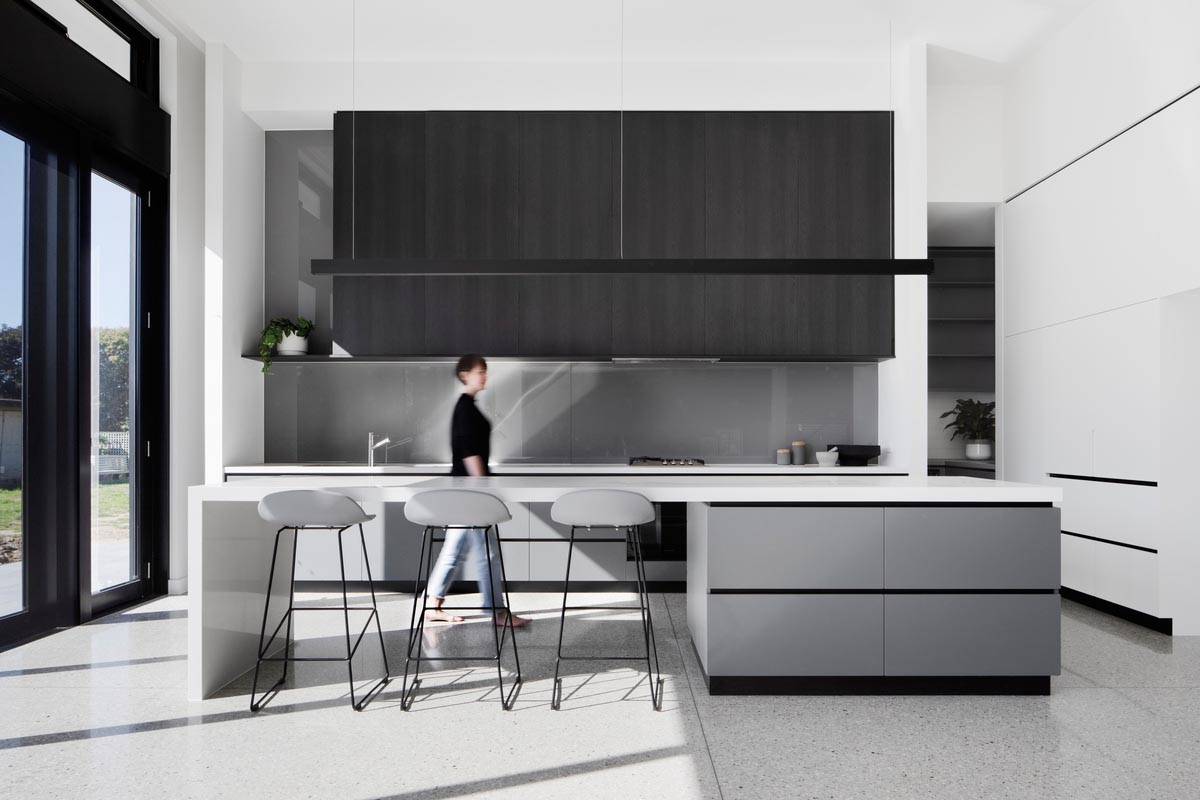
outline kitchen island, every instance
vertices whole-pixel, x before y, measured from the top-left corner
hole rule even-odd
[[[982,690],[1042,692],[1059,669],[1058,551],[1057,488],[974,479],[819,474],[794,478],[686,473],[667,475],[432,477],[417,475],[259,477],[191,488],[189,510],[189,697],[202,700],[253,666],[275,530],[256,516],[257,501],[271,492],[301,488],[330,488],[352,496],[377,518],[367,526],[373,566],[380,562],[373,548],[400,539],[411,545],[417,532],[403,520],[403,504],[417,492],[451,487],[490,491],[511,506],[515,525],[530,524],[527,509],[578,489],[605,488],[635,490],[654,502],[688,502],[688,625],[712,692]],[[284,587],[290,552],[280,554],[276,587]]]

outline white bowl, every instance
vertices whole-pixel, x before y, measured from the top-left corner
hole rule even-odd
[[[819,466],[835,466],[837,462],[839,454],[836,452],[816,452],[816,458]]]

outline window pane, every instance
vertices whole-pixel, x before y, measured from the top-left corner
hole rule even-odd
[[[25,609],[25,563],[22,521],[23,513],[23,365],[24,236],[26,149],[24,142],[0,130],[0,617]]]
[[[91,425],[92,455],[91,518],[91,572],[93,592],[128,582],[137,577],[136,539],[132,535],[135,463],[131,447],[135,433],[131,407],[134,394],[134,346],[131,322],[135,309],[134,287],[137,223],[137,196],[98,173],[92,173],[91,253]]]

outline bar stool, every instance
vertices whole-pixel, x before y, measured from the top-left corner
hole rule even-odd
[[[259,643],[250,708],[255,713],[279,691],[287,677],[288,663],[294,661],[345,661],[348,668],[352,708],[360,712],[390,680],[386,654],[362,525],[375,517],[366,513],[359,504],[347,496],[327,490],[295,490],[273,493],[263,498],[258,505],[258,513],[264,521],[281,525],[276,534]],[[299,530],[324,530],[337,532],[343,602],[341,606],[296,608],[294,604],[295,554]],[[288,655],[292,644],[292,612],[309,610],[342,610],[345,619],[346,657],[298,657]],[[347,598],[342,533],[357,524],[371,595],[371,607],[350,607]],[[384,677],[369,690],[360,702],[356,700],[352,660],[373,619],[376,625],[384,664]],[[281,533],[289,529],[293,531],[291,576],[288,608],[269,638],[265,636]],[[266,661],[284,661],[283,676],[255,702],[261,664]],[[367,619],[356,640],[351,644],[350,611],[369,611]],[[283,655],[270,657],[266,655],[286,620],[287,626],[286,640]]]
[[[556,522],[570,526],[570,535],[551,708],[560,710],[562,695],[562,683],[558,673],[563,660],[641,660],[646,659],[653,708],[661,711],[663,679],[659,665],[650,608],[639,526],[654,521],[655,512],[651,503],[643,496],[634,492],[615,490],[580,490],[563,495],[552,505],[551,518]],[[566,610],[630,610],[622,606],[567,606],[572,556],[578,528],[610,528],[625,531],[628,545],[633,549],[636,569],[638,594],[645,644],[645,656],[563,656],[562,651],[563,631],[565,627]]]
[[[414,593],[424,591],[419,620],[415,595],[413,606],[404,676],[402,684],[402,708],[409,711],[420,682],[420,662],[450,660],[444,657],[432,658],[422,656],[425,615],[428,605],[427,585],[432,567],[433,543],[445,541],[445,533],[451,529],[477,529],[484,538],[488,584],[494,587],[491,557],[491,533],[494,528],[507,616],[498,633],[494,620],[496,610],[494,590],[492,606],[440,606],[445,610],[488,610],[495,641],[495,656],[456,657],[452,660],[492,660],[496,662],[502,709],[510,711],[522,682],[516,638],[508,595],[502,548],[499,542],[499,523],[511,520],[511,516],[505,504],[493,495],[478,490],[427,490],[417,494],[405,504],[405,516],[410,521],[424,526]],[[510,630],[512,634],[512,648],[516,669],[516,678],[509,692],[505,694],[501,656]],[[412,663],[416,665],[412,686],[408,687],[409,668]],[[441,531],[443,538],[436,538],[435,531]]]

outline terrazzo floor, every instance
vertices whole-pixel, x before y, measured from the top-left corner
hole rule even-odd
[[[562,712],[549,710],[559,594],[520,594],[512,602],[535,623],[518,633],[525,682],[512,713],[501,711],[492,665],[436,662],[410,713],[400,710],[400,680],[393,681],[362,714],[351,711],[342,664],[299,664],[288,686],[258,715],[247,710],[250,675],[205,702],[185,701],[186,598],[169,597],[0,653],[0,796],[16,798],[230,797],[443,798],[1026,798],[1200,798],[1200,637],[1168,638],[1065,600],[1063,606],[1063,672],[1049,697],[709,697],[687,636],[684,595],[654,595],[655,625],[666,688],[663,712],[651,711],[644,674],[629,662],[574,662],[569,669]],[[638,617],[620,612],[577,612],[565,640],[578,653],[639,647]],[[490,646],[492,630],[478,621],[432,627],[425,646],[447,657]],[[296,635],[301,655],[336,655],[341,616],[316,612],[302,618]],[[381,607],[392,674],[401,673],[411,597],[384,594]],[[375,640],[366,639],[355,669],[364,686],[381,667]],[[631,596],[589,596],[602,604]]]

